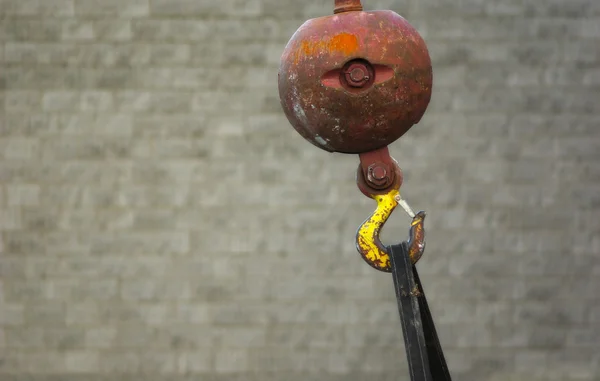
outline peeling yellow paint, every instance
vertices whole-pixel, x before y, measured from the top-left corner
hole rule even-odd
[[[393,211],[398,205],[397,199],[399,199],[399,190],[394,189],[387,193],[382,195],[374,195],[370,196],[378,203],[376,209],[370,217],[362,223],[357,232],[356,240],[357,248],[363,259],[373,267],[381,271],[387,272],[391,272],[391,263],[389,254],[386,250],[386,247],[380,242],[379,235],[381,230]],[[425,248],[424,235],[424,220],[425,216],[424,212],[420,212],[412,219],[408,244],[409,256],[412,264],[415,264],[421,257]]]
[[[375,195],[371,197],[377,202],[377,208],[373,213],[359,228],[357,234],[357,248],[365,260],[372,266],[379,270],[389,272],[391,269],[391,265],[389,255],[384,249],[379,239],[379,233],[389,217],[398,204],[396,198],[399,194],[398,189],[394,189],[383,195]]]

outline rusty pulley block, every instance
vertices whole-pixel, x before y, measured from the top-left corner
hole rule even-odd
[[[359,227],[356,237],[357,249],[365,261],[380,271],[392,272],[400,311],[412,380],[450,380],[450,378],[420,281],[414,265],[421,257],[425,248],[424,231],[425,212],[414,213],[400,195],[399,190],[403,180],[402,172],[397,162],[389,154],[388,145],[400,138],[423,117],[430,101],[432,90],[432,67],[427,47],[420,35],[404,18],[392,11],[364,11],[360,0],[335,0],[333,15],[307,20],[293,35],[284,50],[278,75],[279,94],[283,109],[290,123],[299,134],[314,145],[326,151],[359,155],[360,163],[357,170],[357,185],[361,192],[377,202],[377,210]],[[392,212],[399,204],[412,218],[408,240],[398,245],[384,246],[379,238],[379,233]]]
[[[334,15],[308,20],[293,35],[282,56],[279,74],[279,88],[281,103],[288,120],[300,135],[319,148],[332,152],[359,154],[360,160],[357,176],[358,187],[367,196],[377,200],[378,209],[359,229],[357,236],[357,248],[365,260],[372,266],[383,271],[391,271],[389,254],[379,240],[379,233],[389,215],[398,204],[408,206],[400,199],[399,190],[402,183],[402,172],[396,161],[390,156],[387,146],[402,136],[421,119],[431,99],[432,83],[432,70],[430,57],[425,43],[419,34],[404,18],[391,11],[364,12],[360,0],[337,0],[335,6]],[[424,248],[423,222],[425,213],[410,213],[414,220],[410,242],[413,262],[418,260]]]

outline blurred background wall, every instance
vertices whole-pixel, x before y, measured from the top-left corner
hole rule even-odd
[[[279,57],[288,39],[305,19],[332,14],[333,0],[0,0],[0,95],[3,106],[0,124],[0,226],[1,230],[0,381],[27,381],[340,380],[409,380],[391,276],[371,270],[354,249],[354,231],[375,207],[354,185],[357,156],[330,155],[305,142],[289,125],[280,108],[276,83]],[[600,380],[600,3],[596,0],[404,0],[363,0],[366,9],[391,9],[405,16],[426,38],[434,65],[434,95],[425,119],[390,149],[405,171],[404,195],[414,208],[427,210],[428,247],[419,268],[455,380]],[[406,239],[409,220],[399,210],[386,227],[382,237],[389,243]]]

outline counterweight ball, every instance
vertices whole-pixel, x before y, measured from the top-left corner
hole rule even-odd
[[[318,147],[330,152],[359,153],[370,151],[389,145],[407,132],[412,126],[420,121],[430,101],[432,88],[432,71],[430,57],[425,43],[419,34],[404,18],[391,11],[377,11],[365,12],[350,9],[333,15],[309,20],[302,25],[291,38],[282,55],[278,81],[281,104],[290,123],[303,137]]]

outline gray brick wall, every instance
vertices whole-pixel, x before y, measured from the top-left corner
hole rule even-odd
[[[276,74],[281,51],[294,30],[307,18],[331,14],[333,0],[0,0],[0,100],[3,104],[0,125],[0,381],[225,381],[344,381],[409,379],[390,276],[370,269],[355,253],[354,231],[375,206],[354,187],[357,157],[327,154],[307,143],[288,125],[277,101]],[[528,381],[600,380],[600,2],[596,0],[363,0],[367,8],[393,9],[408,18],[427,40],[433,58],[435,83],[432,104],[422,122],[390,148],[405,170],[404,195],[415,208],[428,210],[428,247],[419,267],[455,380]],[[398,211],[387,225],[382,238],[390,242],[406,236],[408,219]]]

